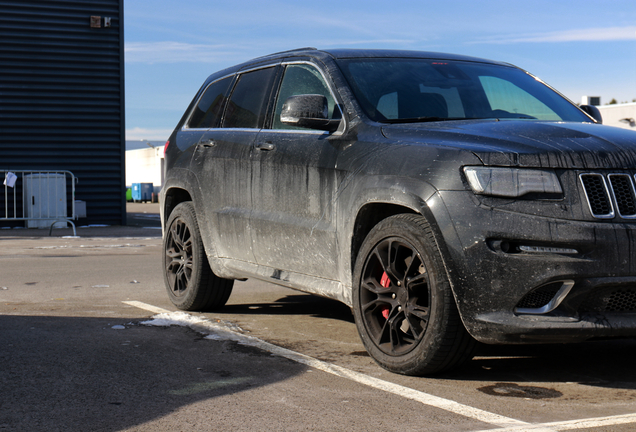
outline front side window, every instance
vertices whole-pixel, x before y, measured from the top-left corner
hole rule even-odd
[[[317,94],[327,97],[329,117],[330,119],[334,118],[334,112],[338,117],[340,112],[330,91],[324,79],[318,70],[310,65],[302,64],[293,64],[287,66],[283,77],[276,103],[274,115],[273,129],[306,129],[297,126],[287,125],[282,123],[280,117],[283,105],[290,96],[309,94]]]
[[[199,100],[192,114],[188,123],[188,128],[201,128],[208,129],[216,126],[221,115],[227,98],[226,97],[233,77],[228,77],[212,83],[208,86]]]
[[[275,66],[266,68],[244,73],[240,75],[228,102],[223,122],[222,127],[227,128],[262,128],[265,120],[267,106],[276,70]]]
[[[340,59],[338,63],[361,106],[371,120],[388,123],[495,118],[511,118],[527,120],[590,122],[589,118],[567,100],[534,77],[515,67],[475,62],[425,59],[381,58],[368,59]]]

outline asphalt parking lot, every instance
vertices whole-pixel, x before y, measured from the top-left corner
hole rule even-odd
[[[636,340],[598,341],[569,346],[483,347],[467,368],[433,378],[414,378],[391,374],[378,367],[362,350],[350,310],[339,303],[257,281],[237,282],[227,308],[213,313],[178,313],[165,295],[160,265],[161,243],[156,204],[129,205],[129,227],[78,227],[78,238],[66,238],[70,230],[56,229],[50,238],[47,230],[0,230],[0,431],[331,430],[469,431],[542,430],[630,431],[636,429]]]

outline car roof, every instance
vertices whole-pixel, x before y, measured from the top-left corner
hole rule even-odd
[[[280,52],[258,57],[217,72],[210,76],[208,80],[251,68],[260,64],[292,57],[309,57],[319,59],[329,58],[336,59],[393,58],[432,59],[466,61],[511,66],[513,66],[507,63],[494,61],[475,57],[446,53],[406,50],[372,49],[330,49],[322,50],[311,47],[306,47]]]
[[[335,59],[364,58],[412,58],[450,60],[469,61],[485,63],[509,65],[507,63],[499,62],[476,57],[446,53],[408,50],[378,49],[348,49],[346,48],[326,49],[309,48],[300,48],[292,50],[279,52],[255,59],[251,62],[267,59],[295,56],[302,56],[319,57],[328,56]]]
[[[331,49],[322,51],[336,59],[355,58],[406,58],[429,59],[457,60],[466,61],[474,61],[478,62],[500,64],[500,62],[474,57],[447,53],[407,50],[370,49]]]

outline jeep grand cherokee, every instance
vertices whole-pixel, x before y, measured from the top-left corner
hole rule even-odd
[[[403,374],[422,375],[447,370],[471,358],[476,341],[493,344],[581,341],[599,337],[632,337],[636,335],[636,133],[603,125],[596,107],[577,107],[536,77],[512,65],[464,56],[422,52],[355,50],[319,50],[307,48],[262,57],[213,74],[206,80],[165,145],[165,181],[161,195],[164,236],[164,274],[168,293],[175,306],[185,310],[210,310],[225,305],[236,279],[255,278],[342,301],[352,308],[360,337],[371,356],[386,369]]]

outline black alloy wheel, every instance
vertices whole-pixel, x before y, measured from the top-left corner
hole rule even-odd
[[[384,219],[374,227],[363,242],[355,264],[353,295],[353,312],[360,337],[371,357],[384,368],[390,371],[407,375],[427,375],[455,368],[471,358],[477,342],[467,333],[461,321],[442,259],[431,228],[423,216],[412,214],[401,214]]]
[[[170,289],[175,297],[179,297],[183,296],[189,287],[192,274],[193,265],[192,236],[190,229],[187,224],[181,217],[173,221],[167,234],[165,253],[166,259],[166,275]]]
[[[401,238],[391,237],[383,240],[374,247],[366,262],[360,287],[360,305],[365,325],[373,342],[384,354],[398,356],[412,351],[422,339],[427,328],[430,315],[430,296],[428,274],[423,261],[414,247]]]
[[[214,274],[209,265],[198,227],[195,210],[191,202],[184,202],[175,207],[166,224],[166,231],[163,244],[164,252],[164,280],[170,299],[175,306],[183,310],[210,310],[223,307],[231,294],[233,286],[233,280],[220,278]]]

